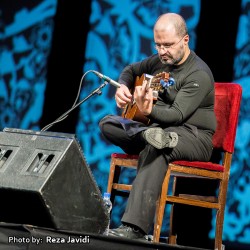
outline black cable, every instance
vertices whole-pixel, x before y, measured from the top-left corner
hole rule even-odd
[[[84,74],[81,78],[79,87],[77,95],[75,100],[71,108],[59,117],[54,121],[45,126],[41,129],[41,131],[45,131],[47,130],[55,124],[62,121],[67,118],[68,114],[85,101],[95,94],[101,95],[101,88],[102,88],[107,85],[107,84],[106,80],[101,86],[96,89],[88,96],[78,103],[77,102],[78,99],[80,94],[83,81],[86,75],[91,72],[93,73],[97,72],[93,70],[90,70],[85,73]]]

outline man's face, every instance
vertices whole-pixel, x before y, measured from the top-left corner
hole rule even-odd
[[[161,31],[154,31],[155,47],[158,52],[159,57],[162,63],[168,65],[177,65],[181,63],[185,55],[185,49],[184,42],[188,39],[188,35],[186,35],[182,37],[177,36],[175,33],[176,32],[163,30]]]

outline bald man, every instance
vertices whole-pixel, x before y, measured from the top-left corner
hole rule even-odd
[[[214,79],[212,73],[206,63],[199,58],[189,47],[189,37],[185,21],[180,15],[173,13],[165,13],[158,18],[154,26],[154,40],[157,53],[141,61],[126,66],[120,75],[119,80],[121,87],[116,90],[115,99],[118,107],[123,108],[134,100],[138,108],[144,116],[150,119],[150,124],[147,126],[143,123],[113,115],[108,115],[101,120],[99,124],[101,132],[106,139],[115,145],[119,146],[125,152],[129,154],[139,154],[138,171],[130,193],[125,211],[121,220],[123,224],[118,228],[110,230],[110,235],[125,237],[131,239],[141,239],[150,231],[153,224],[157,200],[161,191],[163,181],[169,162],[176,160],[209,161],[212,153],[212,137],[216,128],[216,119],[214,111]],[[163,90],[159,91],[156,103],[154,101],[152,88],[148,88],[147,81],[144,81],[142,85],[136,87],[133,93],[130,92],[137,78],[145,73],[154,76],[162,72],[168,72],[171,80],[163,83]]]

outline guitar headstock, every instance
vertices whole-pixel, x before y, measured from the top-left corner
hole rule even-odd
[[[169,73],[165,72],[160,72],[162,73],[159,73],[152,77],[149,84],[149,87],[156,91],[159,91],[163,89],[163,84],[162,86],[161,81],[168,82],[170,77]]]

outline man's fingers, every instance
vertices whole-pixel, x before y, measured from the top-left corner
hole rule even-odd
[[[148,81],[146,80],[144,80],[142,84],[141,90],[142,94],[142,95],[146,95],[146,94],[148,90]]]

